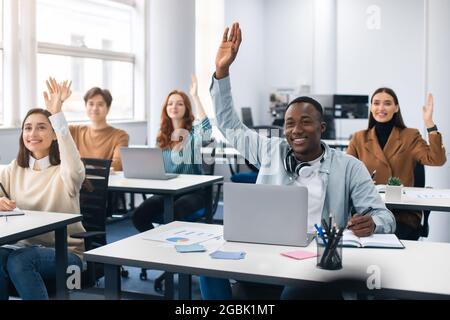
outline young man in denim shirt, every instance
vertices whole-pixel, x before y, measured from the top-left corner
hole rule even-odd
[[[216,70],[211,88],[211,93],[215,108],[218,127],[232,145],[252,164],[260,169],[256,184],[289,185],[302,185],[308,187],[308,217],[309,225],[320,222],[323,217],[327,219],[331,215],[339,228],[351,226],[356,236],[368,236],[374,233],[394,233],[396,224],[394,217],[382,201],[364,164],[355,158],[333,149],[321,141],[321,135],[327,129],[323,119],[323,112],[321,104],[309,97],[300,97],[291,101],[286,110],[284,130],[285,138],[269,138],[259,135],[242,124],[234,110],[229,73],[229,69],[237,55],[241,41],[241,32],[239,24],[235,23],[230,30],[226,28],[216,59]],[[229,280],[201,277],[201,288],[203,299],[222,299],[231,298]],[[301,288],[285,288],[282,298],[295,298]],[[352,208],[359,214],[369,207],[373,208],[369,214],[351,216]]]

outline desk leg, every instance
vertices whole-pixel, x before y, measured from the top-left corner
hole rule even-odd
[[[164,286],[164,299],[169,300],[174,300],[174,273],[167,272],[165,273]]]
[[[164,195],[164,215],[163,220],[165,224],[169,223],[173,221],[174,221],[174,196],[172,195]]]
[[[213,185],[211,185],[205,188],[206,195],[205,198],[205,205],[206,221],[207,223],[211,223],[213,219]]]
[[[174,221],[174,196],[172,195],[164,195],[164,215],[163,220],[165,224]],[[173,273],[166,272],[165,277],[165,299],[172,300],[174,299],[174,284]]]
[[[121,285],[120,272],[120,266],[106,264],[104,265],[105,279],[105,299],[110,300],[119,300],[120,298]]]
[[[187,274],[179,274],[179,300],[192,300],[192,292],[191,287],[192,283],[192,279],[191,275]]]
[[[68,294],[66,284],[66,278],[68,262],[67,234],[67,227],[65,226],[55,230],[55,247],[56,269],[56,299],[61,300],[68,299]]]

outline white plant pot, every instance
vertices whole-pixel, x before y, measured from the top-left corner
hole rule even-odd
[[[386,187],[385,196],[385,200],[388,202],[400,202],[402,199],[402,192],[403,186],[395,186],[387,185]]]

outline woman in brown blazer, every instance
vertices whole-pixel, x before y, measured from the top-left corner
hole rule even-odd
[[[372,94],[368,129],[355,133],[350,142],[347,153],[354,156],[362,161],[371,173],[376,173],[374,179],[376,184],[386,184],[389,177],[399,177],[404,186],[414,186],[414,169],[417,163],[433,166],[442,166],[446,161],[446,155],[441,136],[432,118],[433,108],[433,98],[431,94],[428,95],[427,104],[423,108],[423,119],[428,132],[429,145],[423,138],[417,129],[407,128],[403,121],[397,96],[391,88],[379,88]],[[420,225],[422,216],[421,212],[401,210],[393,210],[397,223],[396,234],[400,239],[417,240],[420,236]]]

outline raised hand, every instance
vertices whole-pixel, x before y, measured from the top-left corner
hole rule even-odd
[[[189,92],[192,97],[197,97],[198,95],[198,83],[196,75],[192,75],[191,80],[190,90]]]
[[[66,80],[61,83],[61,98],[63,104],[64,102],[70,97],[72,93],[71,88],[72,81],[71,81]]]
[[[48,88],[48,92],[43,92],[46,107],[47,109],[52,115],[61,112],[62,106],[62,99],[61,101],[62,92],[61,85],[57,83],[55,79],[50,77],[46,82],[47,88]]]
[[[435,125],[432,118],[434,106],[434,103],[432,94],[428,94],[427,100],[427,104],[423,107],[423,119],[425,124],[427,128],[430,128],[434,126]]]
[[[218,50],[215,63],[216,63],[216,78],[219,79],[226,77],[229,73],[229,68],[235,59],[239,50],[240,45],[242,41],[242,37],[241,30],[238,23],[234,23],[231,28],[226,28],[223,35],[222,41]]]

